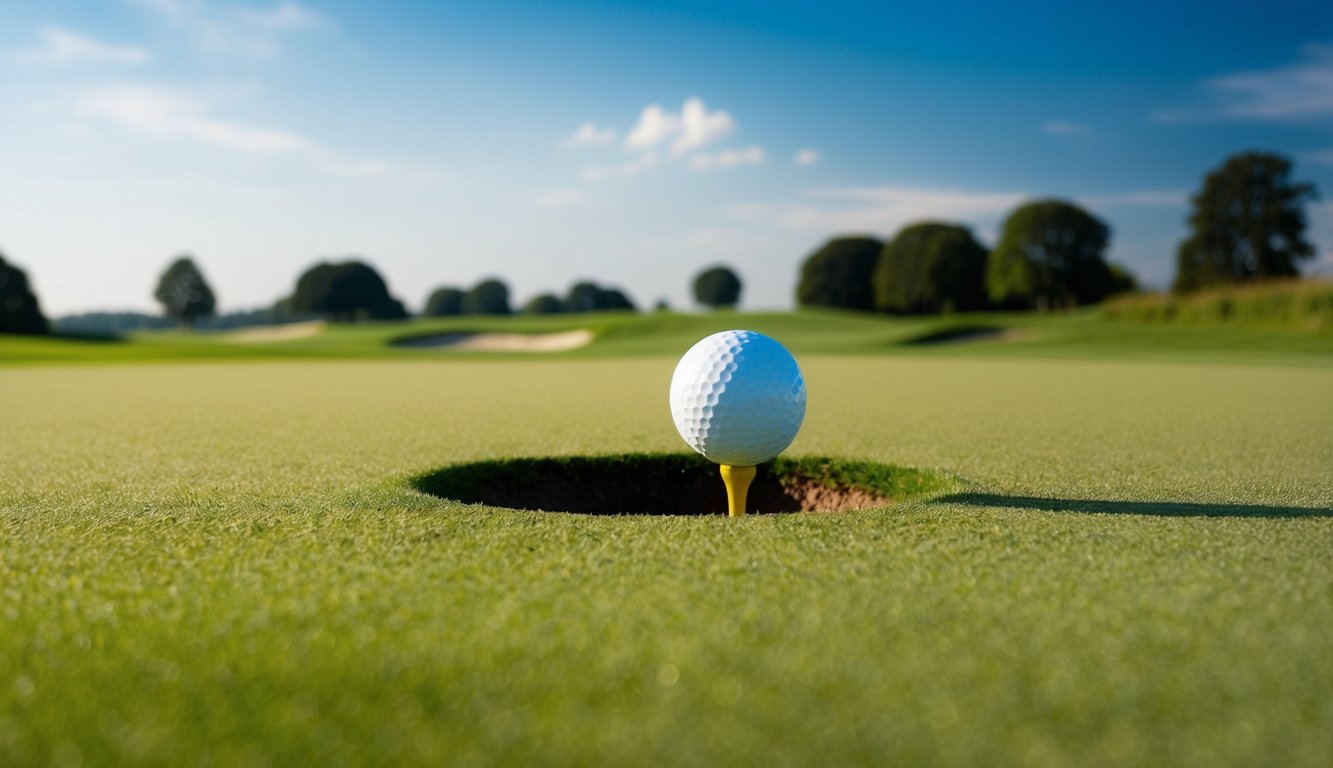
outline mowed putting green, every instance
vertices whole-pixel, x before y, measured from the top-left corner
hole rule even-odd
[[[489,361],[439,358],[0,367],[0,763],[290,764],[295,763],[719,764],[1328,765],[1333,743],[1333,365],[1303,352],[1298,364],[1231,364],[1215,355],[1188,361],[1029,358],[960,348],[945,355],[799,355],[811,396],[805,427],[788,453],[945,470],[963,478],[958,487],[900,505],[860,511],[725,517],[567,514],[462,505],[415,490],[412,480],[455,464],[510,458],[683,451],[665,404],[675,355]]]

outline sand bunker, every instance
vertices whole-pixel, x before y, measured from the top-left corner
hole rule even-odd
[[[225,341],[236,343],[261,343],[292,340],[313,336],[322,331],[325,327],[324,321],[305,322],[257,327],[228,333],[223,337]]]
[[[458,351],[513,352],[545,353],[566,351],[582,347],[590,343],[594,337],[592,331],[584,329],[563,332],[536,334],[508,333],[450,333],[397,340],[393,345],[402,347]]]

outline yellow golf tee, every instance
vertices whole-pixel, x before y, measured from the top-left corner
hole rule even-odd
[[[737,517],[745,515],[748,490],[756,474],[756,466],[735,466],[723,464],[720,468],[722,477],[727,490],[729,513],[729,517]]]

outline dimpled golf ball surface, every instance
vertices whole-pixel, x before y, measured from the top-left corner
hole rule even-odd
[[[670,388],[670,406],[677,430],[690,447],[716,463],[737,466],[752,466],[774,458],[793,441],[802,423],[806,406],[806,391],[802,375],[792,355],[779,343],[762,334],[745,330],[729,330],[706,337],[686,352],[677,365]]]

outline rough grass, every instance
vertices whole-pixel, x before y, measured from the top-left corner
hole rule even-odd
[[[665,404],[673,357],[476,363],[354,361],[0,368],[0,758],[4,765],[137,762],[165,764],[420,763],[667,764],[1328,765],[1333,749],[1333,373],[1328,367],[971,358],[955,356],[802,356],[811,398],[806,424],[791,453],[950,469],[976,482],[976,492],[859,513],[721,518],[558,515],[453,504],[411,489],[410,478],[453,463],[510,457],[681,450]]]
[[[1108,319],[1181,324],[1205,327],[1221,326],[1287,329],[1310,332],[1333,332],[1333,281],[1307,279],[1262,282],[1244,285],[1218,287],[1184,295],[1165,293],[1130,294],[1112,299],[1103,306],[1103,313]]]

